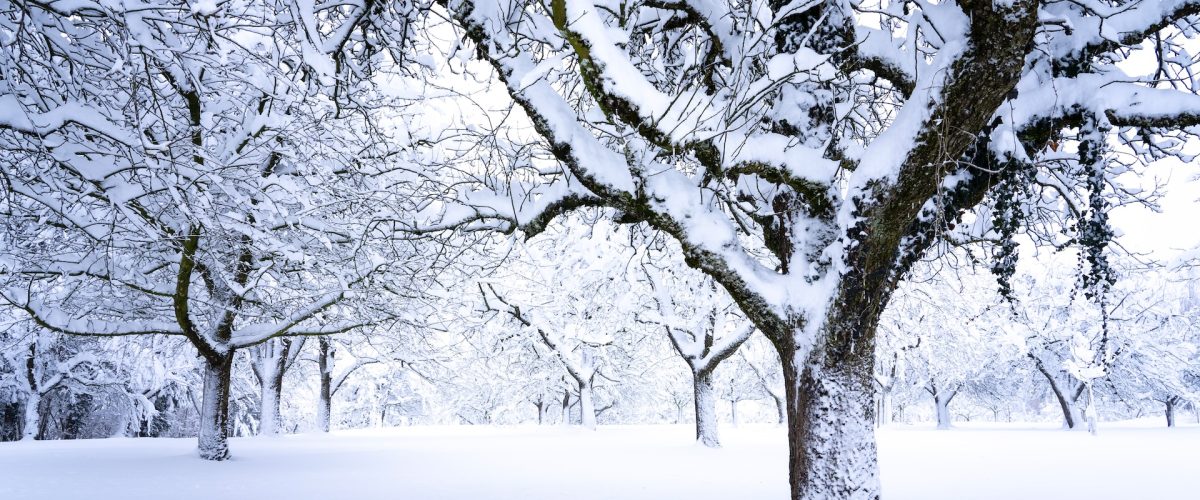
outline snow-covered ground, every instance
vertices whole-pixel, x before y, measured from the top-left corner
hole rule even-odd
[[[233,499],[302,498],[341,499],[670,499],[787,498],[784,431],[778,426],[722,427],[723,449],[709,450],[692,443],[687,426],[603,426],[596,432],[557,427],[421,427],[232,440],[234,460],[224,463],[207,463],[196,458],[192,439],[121,439],[0,444],[0,499]],[[1098,437],[1044,426],[962,427],[947,431],[898,425],[878,432],[884,494],[888,499],[1079,499],[1196,498],[1200,491],[1200,426],[1192,425],[1174,429],[1148,428],[1149,422],[1105,426]]]

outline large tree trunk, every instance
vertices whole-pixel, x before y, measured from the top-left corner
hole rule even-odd
[[[793,500],[846,499],[878,500],[880,493],[874,427],[873,385],[869,355],[863,361],[852,356],[839,362],[826,362],[827,358],[822,352],[812,352],[807,360],[798,359],[794,350],[784,345],[779,351],[782,363],[789,417],[788,433],[790,457],[790,480]]]
[[[319,429],[323,432],[330,432],[331,428],[332,375],[333,365],[330,341],[322,336],[319,340],[318,367],[319,371],[319,394],[317,412],[317,421]]]
[[[284,372],[282,368],[283,360],[278,360],[279,368],[273,371],[262,381],[261,390],[260,423],[259,434],[265,436],[278,436],[282,427],[282,422],[280,410],[282,383]]]
[[[40,408],[42,399],[41,394],[36,391],[32,391],[26,399],[24,409],[24,418],[22,424],[22,433],[21,440],[26,441],[34,440],[38,438],[41,425],[41,412]]]
[[[949,396],[939,393],[934,396],[935,404],[937,429],[949,429],[951,426],[951,415],[949,409],[949,405],[955,393],[951,393]]]
[[[719,447],[716,408],[716,401],[713,389],[712,371],[694,370],[693,375],[695,424],[696,440],[706,447]]]
[[[259,435],[268,436],[276,436],[281,432],[282,424],[280,408],[283,379],[287,369],[292,346],[291,341],[286,339],[274,339],[255,348],[254,357],[254,372],[260,384],[260,394]]]
[[[203,398],[201,406],[198,445],[200,457],[207,460],[221,461],[230,458],[227,441],[229,428],[228,413],[233,354],[230,353],[216,360],[206,360],[205,365]]]
[[[597,420],[594,402],[594,396],[592,382],[589,380],[584,383],[581,383],[579,389],[579,399],[581,415],[581,425],[585,428],[591,430],[595,430],[597,426]]]
[[[951,414],[949,408],[950,403],[957,394],[957,390],[948,391],[944,388],[940,389],[932,382],[927,390],[931,395],[934,401],[935,407],[936,425],[938,429],[949,429],[951,426]]]
[[[1165,400],[1164,402],[1165,406],[1165,415],[1168,427],[1175,427],[1175,408],[1177,403],[1176,398],[1172,397]]]

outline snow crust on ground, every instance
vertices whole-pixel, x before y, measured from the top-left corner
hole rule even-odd
[[[782,426],[721,427],[723,448],[711,451],[693,443],[690,426],[654,426],[602,426],[595,432],[563,427],[415,427],[230,440],[234,459],[222,464],[197,459],[194,439],[125,439],[0,443],[0,499],[226,499],[303,498],[338,499],[673,499],[786,499],[786,442]],[[1149,421],[1102,426],[1099,436],[1061,430],[1054,426],[964,426],[940,432],[928,426],[894,426],[878,431],[882,485],[887,499],[1078,499],[1195,498],[1200,491],[1197,456],[1200,452],[1200,426],[1192,424],[1173,429],[1149,427]]]

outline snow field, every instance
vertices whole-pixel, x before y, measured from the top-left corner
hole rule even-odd
[[[298,435],[276,438],[232,439],[233,460],[221,464],[197,459],[194,439],[121,439],[0,443],[0,499],[255,499],[278,498],[362,499],[690,499],[780,499],[787,498],[785,430],[776,426],[722,427],[723,449],[709,450],[693,443],[689,426],[603,426],[594,432],[564,427],[417,427],[338,432],[331,435]],[[923,427],[894,426],[878,432],[884,496],[892,500],[1011,499],[1084,499],[1195,498],[1200,489],[1200,426],[1193,425],[1172,429],[1111,425],[1098,436],[1049,428],[962,427],[945,432]]]

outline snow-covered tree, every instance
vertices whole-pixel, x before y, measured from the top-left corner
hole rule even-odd
[[[1101,302],[1110,279],[1104,249],[1111,236],[1105,211],[1123,197],[1137,197],[1116,179],[1149,160],[1180,153],[1181,135],[1200,118],[1200,103],[1184,52],[1198,4],[1185,0],[1110,3],[1018,1],[892,2],[648,2],[627,4],[566,0],[544,2],[448,0],[445,6],[542,139],[532,156],[485,167],[493,173],[454,194],[462,203],[431,226],[541,233],[552,218],[585,207],[607,207],[614,221],[647,225],[676,239],[687,262],[715,279],[779,351],[788,395],[791,486],[793,498],[876,498],[879,494],[873,434],[874,350],[876,327],[893,291],[920,258],[939,242],[997,235],[996,270],[1006,277],[1017,249],[1011,237],[1019,228],[1081,247],[1083,286]],[[1135,51],[1158,64],[1122,64]]]
[[[340,343],[329,337],[323,336],[318,339],[318,346],[315,359],[317,364],[319,382],[316,415],[317,428],[324,433],[333,430],[333,399],[345,384],[349,377],[363,367],[380,362],[377,358],[362,356],[353,356],[349,346],[339,346]],[[343,362],[350,357],[349,363]]]
[[[714,377],[717,367],[734,353],[754,332],[754,327],[736,312],[731,300],[711,279],[690,269],[671,268],[659,269],[655,264],[672,262],[669,258],[649,256],[650,261],[641,266],[642,275],[649,286],[653,307],[641,321],[652,324],[663,330],[677,354],[686,362],[692,375],[696,438],[704,446],[719,447],[716,407],[717,396],[714,386]],[[736,421],[736,400],[734,400],[733,412]]]
[[[140,345],[118,339],[102,339],[79,337],[65,337],[48,332],[25,319],[5,323],[0,338],[0,398],[19,409],[19,418],[4,423],[10,439],[90,438],[168,433],[175,417],[172,404],[178,394],[183,377],[167,374],[163,363],[176,364],[175,370],[182,374],[189,373],[188,359],[172,355],[174,351],[168,342]]]
[[[776,411],[776,424],[787,424],[786,402],[781,369],[776,355],[773,349],[766,340],[759,335],[751,337],[737,352],[739,358],[753,374],[761,387],[761,392],[771,399]]]
[[[890,413],[890,397],[900,379],[920,387],[932,402],[937,426],[942,429],[950,428],[952,415],[950,405],[957,397],[983,382],[986,375],[1006,369],[1019,361],[1023,338],[1011,335],[1003,325],[1010,320],[995,311],[1008,311],[997,294],[990,275],[983,269],[956,269],[945,264],[954,257],[963,257],[960,251],[945,256],[937,262],[924,262],[915,267],[909,280],[898,288],[881,320],[880,331],[880,347],[889,349],[878,355],[876,379],[881,407]],[[1026,307],[1040,307],[1035,302]]]
[[[1112,313],[1112,355],[1097,389],[1112,393],[1117,398],[1127,401],[1147,401],[1163,407],[1166,426],[1175,426],[1175,413],[1184,403],[1200,399],[1200,370],[1197,329],[1198,314],[1194,293],[1195,282],[1174,275],[1167,270],[1140,270],[1139,275],[1164,285],[1154,289],[1135,288],[1132,283],[1122,287],[1121,299]]]
[[[637,343],[649,328],[634,321],[629,302],[636,293],[635,277],[624,269],[636,255],[627,243],[631,235],[623,228],[602,220],[588,224],[556,226],[554,236],[530,242],[521,248],[521,255],[510,261],[504,274],[490,277],[478,286],[483,309],[490,314],[501,314],[520,327],[520,336],[533,342],[537,347],[559,363],[573,383],[583,427],[594,428],[597,422],[596,417],[608,404],[599,407],[597,384],[602,381],[617,382],[621,377],[615,372],[631,358],[623,353],[626,347]]]
[[[271,436],[278,435],[281,431],[282,422],[280,412],[284,377],[287,371],[298,358],[306,339],[302,337],[294,341],[289,338],[275,338],[249,348],[250,366],[260,389],[260,397],[259,434]]]
[[[56,392],[65,392],[67,397],[72,397],[72,382],[88,385],[98,385],[111,376],[102,366],[93,351],[79,348],[79,342],[65,342],[43,333],[33,332],[27,344],[27,351],[19,358],[19,364],[23,369],[19,376],[24,383],[23,391],[25,395],[23,419],[21,429],[21,439],[26,440],[38,439],[43,433],[47,403]]]
[[[0,236],[0,296],[44,329],[66,334],[100,336],[165,335],[186,338],[204,360],[204,392],[199,439],[202,458],[226,460],[230,382],[236,351],[285,336],[328,335],[375,322],[387,309],[365,305],[391,292],[380,271],[423,267],[409,261],[402,247],[370,243],[392,234],[391,222],[402,218],[402,180],[387,175],[404,139],[374,119],[377,98],[363,93],[349,101],[337,91],[353,80],[367,77],[380,55],[363,30],[374,22],[407,17],[391,8],[348,4],[316,6],[267,1],[192,4],[166,1],[137,6],[86,2],[69,3],[18,2],[0,9],[0,28],[7,34],[0,62],[0,127],[4,228]]]

